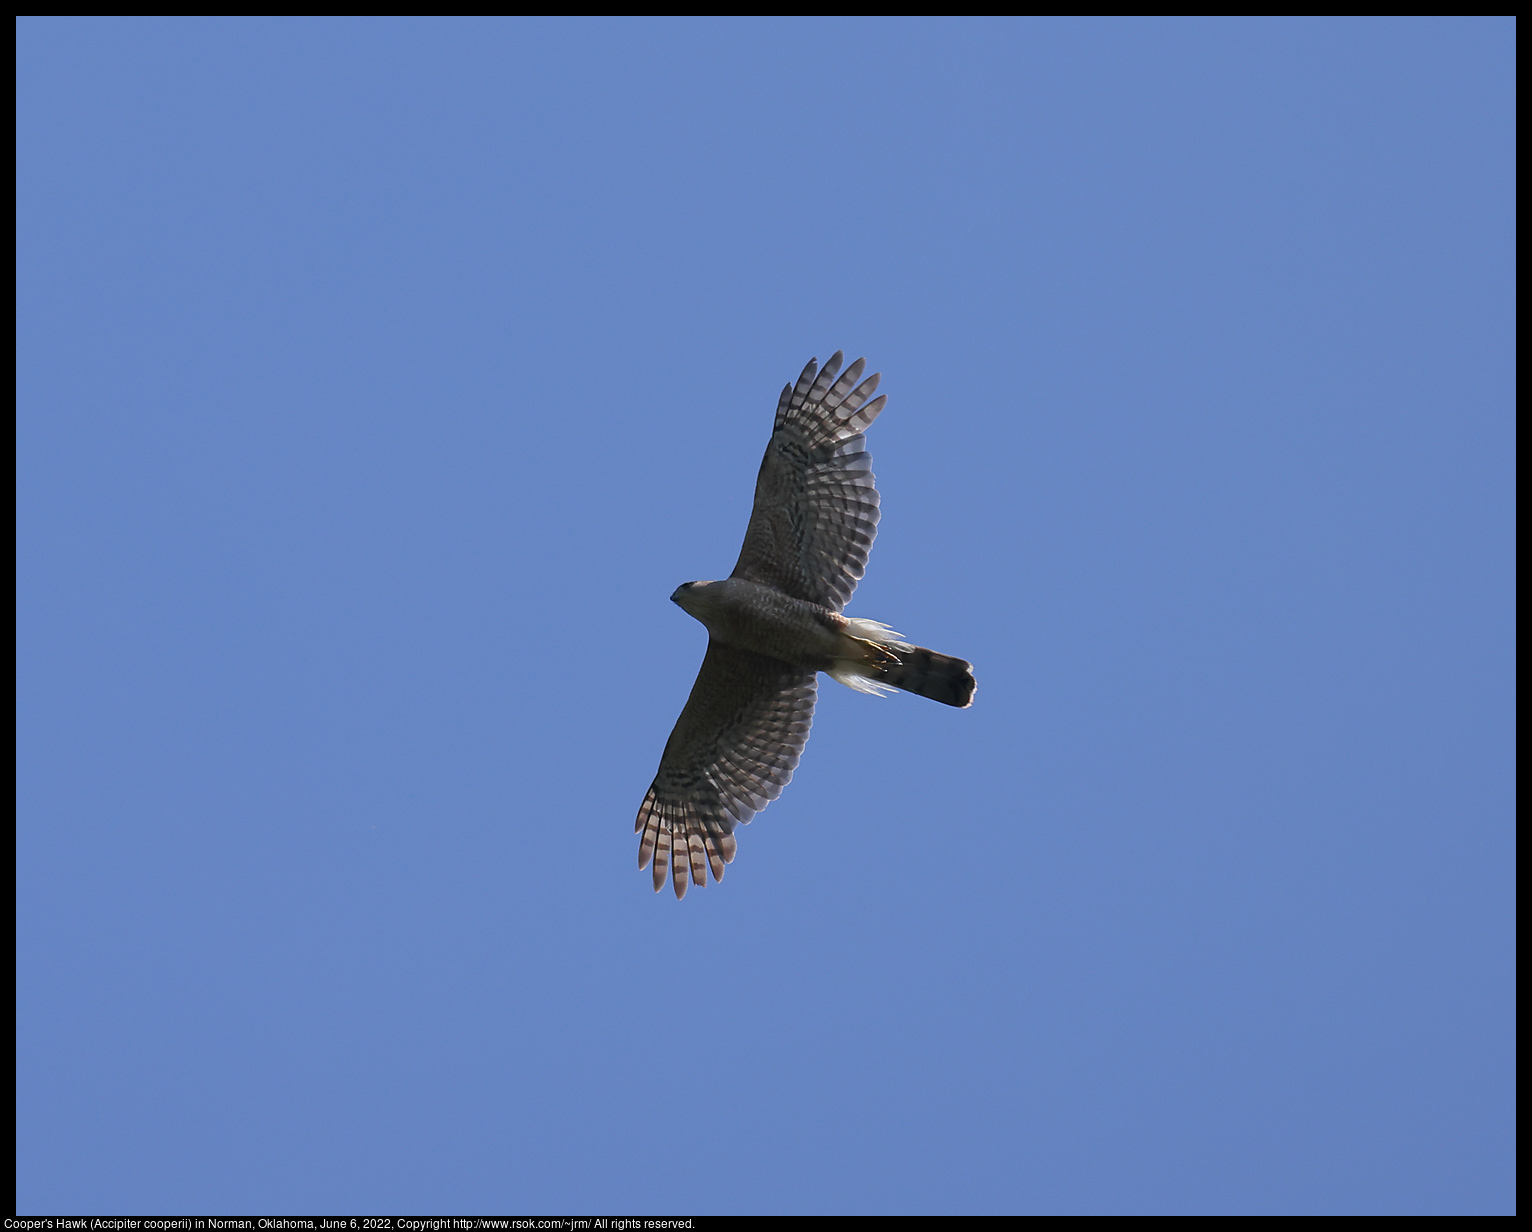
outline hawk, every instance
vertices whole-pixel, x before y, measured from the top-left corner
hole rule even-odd
[[[814,358],[780,396],[773,432],[758,474],[753,508],[737,565],[726,580],[685,582],[670,599],[708,628],[710,640],[698,677],[663,752],[657,774],[637,814],[640,870],[652,863],[654,889],[661,890],[669,868],[676,898],[684,897],[689,882],[703,886],[710,868],[716,882],[737,853],[733,829],[766,807],[788,784],[809,736],[819,671],[857,691],[881,696],[899,688],[961,709],[970,706],[976,686],[970,663],[912,645],[883,623],[841,615],[865,569],[879,517],[879,500],[863,434],[883,409],[887,396],[873,397],[880,375],[860,381],[865,361],[859,358],[837,377],[843,356],[838,350],[820,370]]]

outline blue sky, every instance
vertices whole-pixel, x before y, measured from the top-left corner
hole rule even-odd
[[[19,481],[18,1202],[21,1213],[544,1213],[1503,1214],[1512,1212],[1513,25],[1509,19],[919,21],[29,20],[19,24]],[[745,830],[727,879],[676,902],[637,871],[633,818],[704,651],[705,631],[666,600],[677,583],[732,568],[778,391],[808,359],[842,349],[882,372],[889,406],[868,436],[885,512],[867,576],[849,608],[976,664],[974,708],[859,696],[823,678],[813,734],[793,785]]]

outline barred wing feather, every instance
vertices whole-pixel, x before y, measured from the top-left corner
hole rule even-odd
[[[866,362],[859,358],[836,379],[843,356],[838,350],[820,371],[811,359],[796,383],[783,389],[772,435],[759,472],[754,504],[743,547],[732,576],[772,586],[794,597],[841,611],[863,575],[879,517],[879,498],[863,433],[884,407],[886,397],[871,398],[880,379],[876,373],[857,384]]]
[[[669,867],[676,897],[684,897],[689,872],[692,885],[704,885],[709,868],[717,882],[735,853],[734,826],[748,821],[779,795],[792,776],[808,737],[816,696],[816,672],[710,640],[699,675],[664,750],[659,769],[639,811],[635,828],[640,833],[639,868],[653,863],[654,889],[661,890]]]

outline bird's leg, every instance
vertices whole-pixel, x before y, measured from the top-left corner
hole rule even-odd
[[[860,637],[851,639],[866,647],[864,654],[865,660],[869,665],[880,668],[902,665],[902,659],[887,645]]]

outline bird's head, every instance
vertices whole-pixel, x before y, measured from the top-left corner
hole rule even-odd
[[[710,587],[715,587],[718,583],[710,581],[693,581],[681,584],[671,595],[671,600],[683,609],[694,615],[701,606],[705,605],[710,597],[707,593]]]

